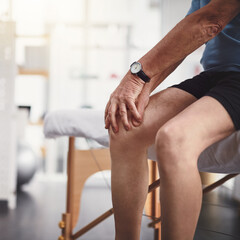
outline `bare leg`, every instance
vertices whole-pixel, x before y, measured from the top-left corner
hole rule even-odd
[[[115,134],[110,129],[110,147],[112,162],[112,196],[114,211],[116,235],[116,240],[138,240],[140,236],[141,221],[143,209],[147,195],[148,179],[148,171],[146,151],[147,151],[147,147],[154,143],[157,131],[163,124],[176,115],[188,106],[197,100],[194,96],[182,90],[175,88],[169,88],[152,96],[145,112],[144,120],[141,126],[136,128],[135,127],[127,133],[119,121],[119,133]]]
[[[197,161],[201,152],[210,145],[228,136],[235,131],[235,129],[231,119],[224,107],[218,101],[211,97],[205,96],[192,104],[161,127],[158,132],[156,139],[156,147],[161,179],[161,185],[160,192],[161,196],[162,218],[162,240],[192,240],[193,238],[198,219],[201,206],[202,192],[201,183],[197,167]]]

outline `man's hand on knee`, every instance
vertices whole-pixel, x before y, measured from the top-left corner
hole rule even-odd
[[[119,128],[116,118],[119,115],[123,124],[124,128],[128,131],[131,127],[128,116],[128,112],[130,112],[131,117],[133,125],[140,126],[143,116],[144,110],[148,102],[149,96],[149,92],[143,91],[144,87],[144,82],[140,79],[136,78],[129,74],[126,75],[121,82],[114,92],[112,93],[108,102],[105,109],[105,127],[107,130],[111,126],[114,132],[118,132]]]

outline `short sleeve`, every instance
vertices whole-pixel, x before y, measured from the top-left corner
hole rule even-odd
[[[189,10],[190,11],[188,11],[186,16],[189,15],[194,12],[198,10],[199,8],[200,10],[200,0],[192,0],[191,6]]]

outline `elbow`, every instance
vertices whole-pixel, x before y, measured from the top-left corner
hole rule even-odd
[[[199,39],[197,40],[203,43],[201,44],[203,44],[210,40],[220,33],[224,27],[224,25],[223,23],[218,17],[209,15],[204,15],[200,14],[196,19],[195,26],[197,26],[196,29],[196,37]]]
[[[207,41],[213,38],[221,32],[223,28],[222,23],[221,25],[220,21],[214,20],[216,21],[210,21],[202,24],[201,29],[202,32],[205,39],[207,39]]]

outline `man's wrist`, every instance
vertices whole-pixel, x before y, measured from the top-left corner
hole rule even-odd
[[[139,62],[133,62],[130,66],[130,70],[131,74],[132,74],[143,80],[146,84],[147,83],[150,81],[150,78],[143,70],[142,64]]]
[[[146,82],[141,79],[141,78],[134,74],[132,74],[130,70],[127,72],[127,74],[128,78],[132,80],[130,81],[132,81],[139,85],[145,85]]]
[[[141,63],[142,67],[143,70],[146,75],[151,79],[157,74],[156,71],[156,64],[153,59],[151,61],[146,55],[137,61],[140,63]]]

